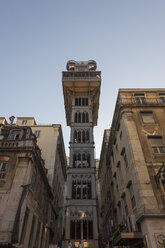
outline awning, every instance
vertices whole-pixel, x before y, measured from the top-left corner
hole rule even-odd
[[[117,236],[115,237],[113,241],[113,245],[117,246],[118,245],[123,245],[127,246],[130,245],[134,245],[139,244],[144,242],[144,235],[142,233],[138,232],[133,232],[123,233],[123,232],[121,233]]]

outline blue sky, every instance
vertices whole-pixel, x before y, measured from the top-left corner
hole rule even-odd
[[[165,86],[165,0],[159,0],[48,0],[0,0],[0,87],[1,91],[0,106],[0,116],[8,117],[12,115],[19,116],[35,116],[37,123],[61,123],[63,132],[66,149],[66,153],[69,154],[68,147],[70,129],[66,125],[63,96],[61,79],[62,75],[62,71],[66,69],[66,62],[70,59],[85,61],[91,59],[97,60],[98,70],[102,70],[102,81],[98,125],[95,129],[96,156],[99,157],[104,129],[110,128],[117,94],[119,88],[161,88]]]

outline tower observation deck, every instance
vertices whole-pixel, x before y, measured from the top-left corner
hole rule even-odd
[[[101,79],[101,71],[96,71],[97,67],[95,60],[90,60],[86,62],[79,62],[71,60],[67,62],[67,71],[62,72],[62,80],[66,115],[67,125],[71,127],[70,144],[70,154],[67,181],[67,195],[66,214],[65,237],[65,242],[72,241],[72,243],[80,241],[84,243],[84,247],[98,248],[98,235],[97,212],[96,189],[95,169],[94,150],[94,146],[93,129],[97,124],[99,102]]]

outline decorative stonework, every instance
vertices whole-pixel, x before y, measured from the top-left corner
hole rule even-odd
[[[72,175],[72,178],[75,179],[84,179],[82,178],[86,179],[90,179],[91,177],[91,175],[84,175],[80,174],[82,175]]]
[[[155,233],[155,237],[157,246],[157,248],[164,248],[165,246],[165,233]]]

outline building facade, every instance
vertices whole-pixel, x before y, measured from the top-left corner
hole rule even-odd
[[[22,127],[15,125],[8,125],[6,121],[4,125],[0,123],[0,247],[20,247],[25,248],[40,247],[44,248],[48,247],[49,241],[49,231],[51,212],[51,207],[53,199],[53,195],[47,179],[47,171],[44,165],[44,162],[41,156],[41,151],[36,143],[36,137],[32,132],[30,127]]]
[[[99,239],[100,247],[104,247],[105,245],[106,240],[109,240],[109,232],[104,228],[107,227],[109,224],[110,226],[109,219],[107,218],[105,218],[105,214],[109,208],[109,193],[110,189],[109,178],[109,174],[108,174],[106,162],[108,149],[109,139],[110,133],[110,129],[105,129],[104,132],[102,144],[102,148],[101,150],[99,163],[98,174],[98,183],[100,191],[99,206],[99,220],[100,218],[99,227]]]
[[[53,201],[51,214],[50,235],[50,244],[57,244],[61,245],[64,237],[64,232],[65,232],[64,228],[65,210],[64,200],[66,195],[66,187],[65,189],[66,181],[66,168],[67,166],[65,150],[63,138],[62,129],[60,124],[45,125],[38,125],[33,117],[17,117],[16,124],[22,126],[30,126],[37,139],[37,143],[40,148],[42,152],[42,157],[45,162],[45,166],[47,170],[47,176],[49,184],[52,190],[53,196]]]
[[[69,240],[77,245],[80,241],[84,243],[84,247],[98,248],[98,234],[97,211],[96,188],[96,171],[94,157],[94,144],[93,129],[97,122],[99,101],[101,78],[101,73],[96,70],[96,62],[92,60],[87,62],[82,62],[68,61],[67,66],[67,71],[64,70],[62,80],[66,114],[67,125],[71,127],[70,142],[70,152],[69,167],[67,171],[67,193],[66,216],[65,239],[65,247]]]
[[[104,176],[105,180],[102,178],[100,182],[102,190],[102,221],[102,232],[110,242],[112,247],[114,246],[121,247],[125,246],[130,247],[138,247],[159,248],[164,247],[165,243],[165,125],[165,89],[120,89],[118,95],[112,124],[110,133],[110,137],[104,166],[100,164],[100,169],[99,173]],[[101,172],[102,168],[104,168],[104,172]]]

